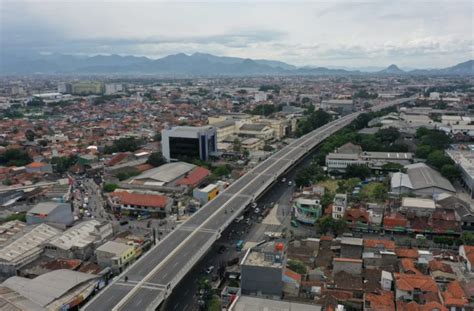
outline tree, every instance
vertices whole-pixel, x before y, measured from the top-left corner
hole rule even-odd
[[[375,185],[372,190],[372,197],[377,201],[383,201],[387,199],[388,195],[387,189],[386,188],[383,184],[379,183]]]
[[[287,261],[287,266],[293,271],[300,274],[306,274],[307,270],[307,269],[306,265],[302,262],[298,260],[295,260],[291,259]]]
[[[428,145],[422,145],[416,148],[415,155],[416,157],[426,159],[431,152],[432,152],[432,148]]]
[[[33,130],[29,129],[25,131],[25,136],[27,140],[31,142],[32,141],[34,141],[35,136],[35,132],[34,134]]]
[[[104,184],[103,188],[104,192],[112,192],[116,190],[119,186],[117,184],[113,183],[107,183],[105,184]]]
[[[113,141],[113,142],[112,146],[107,146],[103,149],[105,154],[109,154],[117,152],[133,152],[139,149],[142,143],[142,141],[133,137],[127,137],[125,138],[121,138],[117,140]]]
[[[54,157],[51,159],[51,163],[55,172],[59,174],[62,174],[69,170],[70,167],[76,164],[78,159],[76,155],[69,155],[71,156]]]
[[[427,159],[427,163],[437,168],[437,169],[441,169],[444,165],[448,164],[452,164],[452,161],[450,157],[445,155],[443,151],[439,150],[435,150],[429,154]]]
[[[383,143],[392,143],[397,140],[400,136],[400,131],[399,133],[398,129],[392,127],[388,127],[390,128],[381,129],[375,134],[376,138],[377,138]]]
[[[338,220],[333,220],[331,229],[335,235],[335,236],[339,236],[341,234],[346,230],[347,226],[347,224],[345,220],[343,219],[336,219]]]
[[[461,173],[459,170],[455,165],[451,164],[444,164],[441,168],[440,172],[441,172],[442,175],[452,181],[461,177]]]
[[[365,179],[371,176],[371,171],[369,167],[364,165],[349,165],[346,167],[345,176],[346,178],[350,178],[357,177],[361,179]]]
[[[324,216],[320,218],[317,223],[317,228],[320,233],[324,235],[325,234],[326,234],[332,229],[334,220],[333,220],[331,216]]]
[[[242,148],[241,147],[241,143],[239,139],[237,138],[235,138],[233,142],[233,150],[234,152],[238,152],[240,153]]]
[[[213,175],[217,176],[218,177],[226,176],[231,174],[232,169],[230,165],[226,164],[224,165],[220,165],[214,168],[213,171]]]
[[[161,132],[156,132],[156,133],[153,138],[154,141],[157,142],[161,142],[162,138]]]
[[[163,156],[161,152],[152,152],[148,158],[146,163],[156,167],[160,166],[166,163],[166,161]]]
[[[32,162],[32,160],[30,156],[29,156],[27,152],[19,149],[8,149],[2,154],[0,154],[0,165],[11,166],[23,166],[28,164]]]

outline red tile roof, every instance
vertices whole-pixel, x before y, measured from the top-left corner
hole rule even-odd
[[[448,311],[448,309],[446,308],[438,302],[429,302],[425,304],[419,304],[413,301],[409,302],[397,301],[396,305],[397,307],[397,311]]]
[[[399,258],[411,258],[415,259],[419,258],[419,256],[418,249],[416,248],[411,249],[405,248],[396,248],[395,252]]]
[[[403,258],[400,260],[400,264],[402,268],[404,273],[409,274],[422,275],[422,274],[415,266],[413,259],[407,258]]]
[[[447,273],[454,273],[454,272],[451,266],[445,263],[440,260],[431,260],[429,263],[429,267],[430,271],[441,271]]]
[[[408,223],[407,219],[402,215],[398,213],[394,213],[396,214],[389,215],[384,217],[383,224],[385,228],[394,229],[392,228],[399,227],[407,227],[407,223]]]
[[[150,207],[157,208],[165,208],[168,201],[168,197],[160,195],[145,194],[141,194],[125,192],[114,192],[109,195],[119,198],[121,203],[125,205],[134,205]]]
[[[365,299],[370,305],[370,309],[372,310],[385,311],[395,311],[394,294],[392,291],[383,291],[380,293],[368,293],[365,295]]]
[[[386,250],[395,251],[395,242],[390,240],[377,240],[367,239],[365,240],[364,241],[364,247],[369,248],[379,248],[381,247]]]
[[[38,168],[43,167],[47,164],[46,163],[38,162],[33,162],[27,165],[28,168]]]
[[[408,291],[412,291],[415,289],[419,289],[423,291],[430,292],[438,292],[438,288],[436,283],[430,276],[395,273],[395,284],[396,288],[401,290]]]
[[[467,296],[459,281],[455,280],[448,284],[446,291],[442,293],[443,298],[445,307],[446,306],[450,306],[449,307],[453,306],[460,307],[465,306],[469,303],[468,302]]]
[[[124,152],[123,153],[119,153],[117,154],[109,160],[106,164],[108,166],[113,166],[119,163],[125,159],[129,154]]]
[[[203,181],[204,179],[210,175],[210,171],[208,169],[201,167],[197,167],[185,176],[177,181],[176,184],[178,185],[191,186],[193,187],[197,185]]]

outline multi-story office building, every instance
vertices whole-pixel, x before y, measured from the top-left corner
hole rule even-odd
[[[217,152],[217,139],[216,128],[212,126],[195,127],[185,126],[179,126],[167,129],[162,130],[162,151],[163,155],[167,161],[175,161],[181,158],[198,158],[205,161],[209,159],[209,156]]]
[[[71,90],[72,94],[82,95],[95,94],[100,94],[104,93],[104,87],[103,83],[97,82],[76,82],[78,83],[73,83],[71,86]]]

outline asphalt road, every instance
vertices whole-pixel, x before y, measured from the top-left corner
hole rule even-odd
[[[179,282],[184,275],[199,261],[199,257],[205,254],[222,232],[238,215],[249,203],[253,201],[287,170],[323,140],[355,119],[359,113],[355,113],[325,125],[314,131],[305,135],[286,146],[233,183],[223,193],[200,209],[181,226],[169,234],[108,286],[104,289],[89,303],[85,306],[83,310],[141,310],[158,306],[171,291]],[[129,281],[123,280],[126,274]]]

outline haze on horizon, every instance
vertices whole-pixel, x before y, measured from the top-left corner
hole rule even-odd
[[[468,0],[408,1],[387,0],[357,1],[338,0],[330,1],[285,2],[263,1],[210,1],[206,2],[186,1],[148,1],[142,0],[102,1],[49,1],[0,0],[0,39],[2,58],[9,54],[52,53],[83,55],[111,54],[145,56],[152,58],[159,58],[170,54],[203,52],[223,56],[278,60],[301,66],[306,65],[341,67],[384,67],[393,63],[406,68],[437,68],[449,66],[474,58],[474,26],[473,21],[474,3]]]

